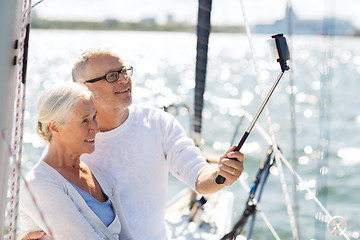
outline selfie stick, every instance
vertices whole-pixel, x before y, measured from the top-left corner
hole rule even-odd
[[[286,38],[282,35],[284,34],[279,34],[271,36],[274,38],[268,41],[271,53],[276,55],[277,61],[280,64],[281,68],[281,72],[278,77],[276,81],[270,90],[257,113],[251,123],[246,132],[245,132],[236,148],[235,147],[234,151],[239,151],[245,142],[255,124],[261,113],[265,107],[272,94],[279,82],[285,71],[290,69],[287,65],[286,61],[290,59],[290,56],[288,48],[286,41]],[[226,178],[220,175],[218,175],[215,180],[217,184],[222,184],[225,182]],[[277,51],[274,51],[275,48],[274,43],[276,46]]]

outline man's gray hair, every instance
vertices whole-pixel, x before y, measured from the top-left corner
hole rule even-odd
[[[82,74],[84,70],[86,65],[91,58],[112,53],[110,49],[106,48],[93,48],[85,51],[81,54],[75,62],[72,69],[72,80],[75,82],[82,83],[80,82],[87,79],[82,79]]]

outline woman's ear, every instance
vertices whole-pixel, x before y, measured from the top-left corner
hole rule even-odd
[[[57,122],[53,121],[52,121],[48,123],[48,126],[50,130],[52,133],[53,134],[55,134],[59,132],[59,127]]]

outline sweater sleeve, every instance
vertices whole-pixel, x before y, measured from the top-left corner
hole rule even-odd
[[[165,123],[164,136],[164,147],[170,172],[176,177],[181,180],[194,190],[196,190],[196,181],[200,172],[202,171],[204,167],[208,165],[205,158],[198,147],[196,147],[192,139],[186,136],[186,134],[184,130],[180,124],[171,114],[166,113],[164,114],[166,125]]]
[[[21,226],[21,231],[23,236],[30,232],[38,230],[44,230],[47,235],[51,235],[55,239],[81,239],[98,240],[103,238],[98,235],[92,227],[86,220],[69,196],[67,194],[64,186],[53,178],[45,177],[40,177],[42,178],[30,179],[29,178],[28,185],[36,201],[37,208],[34,203],[32,196],[23,183],[20,196]],[[37,210],[40,209],[41,213]]]

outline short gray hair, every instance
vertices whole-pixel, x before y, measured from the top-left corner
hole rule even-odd
[[[75,82],[80,82],[82,72],[84,69],[89,60],[92,58],[103,55],[112,54],[112,52],[110,49],[106,48],[93,48],[85,51],[78,57],[73,66],[72,71],[72,80]]]
[[[92,98],[92,92],[82,85],[77,83],[72,83],[68,84],[47,89],[44,91],[39,99],[37,107],[37,124],[36,128],[38,135],[50,143],[52,137],[52,133],[49,127],[49,123],[53,121],[57,122],[58,124],[62,124],[66,123],[68,112],[72,110],[75,105],[82,99],[87,98]]]

